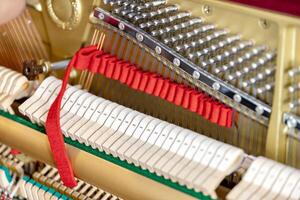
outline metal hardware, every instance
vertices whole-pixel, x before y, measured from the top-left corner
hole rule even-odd
[[[260,19],[259,22],[260,27],[264,29],[268,29],[270,27],[270,23],[265,19]]]
[[[193,74],[197,71],[200,75],[198,81],[213,89],[213,83],[218,82],[220,85],[219,92],[225,96],[237,102],[241,105],[251,110],[256,113],[256,109],[259,105],[263,111],[261,116],[265,117],[267,119],[270,117],[271,107],[268,105],[238,89],[230,85],[216,77],[210,74],[203,69],[188,60],[176,52],[160,42],[144,31],[137,27],[135,27],[130,23],[119,18],[104,10],[100,8],[96,8],[94,11],[94,17],[98,19],[99,13],[103,13],[106,17],[102,20],[106,23],[117,28],[120,22],[124,23],[125,27],[124,32],[132,37],[137,38],[136,36],[140,33],[143,38],[142,43],[149,48],[154,51],[158,45],[161,49],[161,55],[165,58],[184,71],[194,77]],[[238,102],[235,98],[238,98]]]
[[[119,23],[118,27],[119,27],[120,30],[124,30],[125,29],[125,25],[123,23]]]
[[[142,40],[144,39],[142,34],[138,33],[136,35],[136,39],[140,42],[144,41]]]
[[[47,0],[46,3],[48,13],[51,19],[56,25],[58,27],[64,30],[71,30],[78,26],[81,20],[82,16],[82,2],[78,0],[72,0],[68,3],[70,3],[70,7],[64,7],[64,9],[69,9],[71,12],[71,16],[66,20],[64,20],[60,19],[56,12],[56,11],[53,6],[53,0]],[[101,18],[101,13],[99,17]],[[61,4],[64,5],[66,4]]]
[[[283,116],[283,122],[286,126],[287,125],[288,128],[292,128],[296,129],[300,131],[300,117],[297,116],[293,114],[289,113],[284,113]]]
[[[193,73],[193,77],[196,79],[199,79],[200,77],[200,73],[198,71],[194,71]]]
[[[239,103],[240,103],[242,99],[240,95],[236,94],[235,94],[233,98],[234,100],[235,101]]]
[[[220,88],[221,87],[220,84],[215,82],[215,84],[214,82],[212,86],[214,90],[218,91]]]
[[[104,19],[104,15],[101,13],[99,13],[99,19],[103,19],[102,20]]]
[[[210,6],[208,5],[204,5],[202,9],[203,13],[207,15],[210,15],[212,12],[212,10]]]
[[[264,110],[263,109],[262,107],[258,106],[256,108],[256,112],[258,115],[262,115]]]
[[[161,48],[158,46],[156,46],[155,49],[155,51],[157,54],[161,54]]]
[[[179,67],[180,65],[180,60],[178,58],[174,58],[173,63],[175,66]]]

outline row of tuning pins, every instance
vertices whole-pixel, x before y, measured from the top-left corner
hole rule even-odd
[[[132,23],[145,31],[195,64],[224,80],[269,104],[272,104],[272,93],[274,86],[274,78],[276,53],[270,50],[265,46],[256,46],[252,40],[243,40],[240,35],[231,34],[229,30],[219,28],[213,24],[207,23],[204,19],[191,16],[191,13],[179,10],[179,5],[167,5],[165,0],[140,1],[106,0],[105,3],[110,4],[113,8],[113,13]]]
[[[63,194],[73,199],[84,200],[117,200],[122,200],[116,196],[102,190],[79,179],[77,179],[77,186],[71,189],[64,186],[60,179],[60,177],[57,169],[52,167],[48,165],[46,165],[43,169],[38,172],[35,172],[33,175],[34,179],[42,184],[49,186]]]
[[[294,67],[289,70],[288,73],[288,78],[290,81],[290,83],[288,85],[288,89],[289,107],[290,111],[295,114],[298,115],[300,114],[300,92],[300,66],[296,67]]]

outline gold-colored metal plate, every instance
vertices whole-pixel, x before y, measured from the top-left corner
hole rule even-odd
[[[43,24],[45,31],[47,35],[47,44],[48,42],[51,50],[52,60],[57,60],[70,57],[85,43],[86,38],[89,33],[90,28],[89,21],[89,16],[94,6],[99,4],[100,1],[96,0],[91,1],[79,0],[67,0],[63,1],[59,0],[47,0],[41,1],[42,7],[42,16],[44,24]]]

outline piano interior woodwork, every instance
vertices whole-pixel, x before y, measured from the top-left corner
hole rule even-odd
[[[181,10],[187,10],[192,12],[193,16],[200,16],[209,22],[217,24],[221,28],[227,28],[234,33],[241,34],[243,38],[254,39],[257,44],[264,44],[276,50],[277,53],[274,96],[272,106],[272,112],[268,127],[265,127],[240,114],[239,124],[234,127],[241,127],[236,129],[226,130],[222,129],[222,131],[230,133],[227,136],[235,138],[246,138],[246,140],[257,141],[252,146],[252,142],[246,144],[251,146],[242,148],[248,152],[256,155],[263,154],[268,157],[281,162],[288,163],[296,167],[300,167],[298,150],[299,148],[299,142],[283,133],[285,125],[282,122],[282,114],[289,111],[285,98],[286,94],[286,85],[291,81],[286,76],[287,70],[294,66],[300,65],[300,56],[297,56],[297,52],[300,52],[300,21],[295,17],[271,12],[239,5],[223,1],[199,0],[180,1],[176,0],[169,0],[168,4],[179,4]],[[219,132],[213,130],[215,125],[201,123],[201,119],[193,119],[193,123],[197,126],[194,127],[190,126],[189,127],[203,134],[207,134],[214,137],[212,132]],[[235,144],[239,146],[243,146],[243,144],[238,144],[225,138],[223,141]],[[203,129],[197,127],[200,122]],[[181,123],[179,118],[175,123]],[[176,118],[173,116],[167,116],[170,118]],[[253,147],[254,151],[251,150]],[[220,128],[215,129],[220,130]]]
[[[291,81],[287,76],[287,72],[291,67],[300,65],[300,56],[296,54],[300,51],[300,20],[294,17],[233,4],[225,1],[203,0],[190,0],[186,1],[168,0],[170,4],[179,4],[182,10],[188,10],[195,16],[202,16],[208,21],[216,24],[221,27],[227,27],[235,33],[239,33],[246,38],[252,38],[259,44],[266,44],[277,51],[277,64],[276,68],[274,97],[272,105],[272,113],[268,127],[256,121],[247,117],[241,113],[236,114],[238,118],[232,128],[222,128],[189,111],[152,96],[133,90],[117,82],[98,75],[93,79],[91,92],[95,94],[156,117],[173,123],[230,144],[243,148],[246,153],[254,155],[263,155],[278,161],[300,168],[300,144],[296,139],[287,136],[284,131],[285,126],[282,122],[282,114],[289,111],[288,102],[286,98],[287,88]],[[32,16],[37,16],[33,19],[38,29],[42,34],[44,44],[50,48],[52,60],[58,60],[74,54],[81,44],[88,44],[94,28],[87,28],[89,37],[83,36],[88,20],[89,13],[84,13],[84,19],[76,31],[63,31],[54,26],[46,12],[41,14],[30,8]],[[195,87],[193,83],[183,79],[143,49],[137,46],[135,51],[127,56],[123,49],[119,49],[121,40],[117,33],[100,26],[100,29],[104,30],[110,38],[105,41],[104,50],[117,54],[121,58],[129,60],[144,69],[157,72],[178,82],[183,82]],[[105,185],[110,192],[121,186],[114,182],[110,185],[102,181],[98,184],[98,180],[83,170],[75,166],[75,172],[96,185]],[[40,152],[47,152],[48,157],[44,158],[26,147],[15,145],[26,150],[30,154],[49,163],[53,163],[49,155],[49,149]],[[133,54],[144,55],[153,63],[155,67],[150,68]],[[85,10],[91,8],[93,4],[82,1]],[[131,40],[123,39],[129,45],[136,45]],[[72,157],[79,152],[71,149]],[[73,160],[77,162],[85,160],[80,157]],[[110,45],[110,41],[117,41],[116,46]],[[1,138],[1,141],[10,142],[7,138]],[[57,76],[61,77],[61,72],[54,72]],[[107,165],[99,163],[99,168]],[[63,42],[68,37],[67,44]],[[119,191],[118,192],[124,195],[124,191]],[[152,187],[157,189],[161,185]],[[116,187],[112,187],[115,183]]]
[[[235,123],[232,128],[223,128],[206,120],[198,115],[180,107],[176,106],[157,97],[133,90],[125,85],[113,80],[106,78],[101,75],[96,75],[92,83],[91,92],[98,95],[126,106],[178,125],[193,130],[197,132],[236,146],[242,147],[247,153],[255,155],[264,155],[265,151],[265,145],[267,128],[263,125],[248,118],[241,113],[236,113],[235,119],[236,117]],[[156,59],[156,58],[151,55],[126,38],[120,38],[119,34],[103,27],[101,29],[105,32],[108,37],[104,44],[104,50],[112,53],[123,59],[128,60],[147,71],[155,72],[172,79],[177,82],[181,82],[193,86],[193,84],[189,83]],[[127,48],[123,49],[119,49],[121,42],[125,42]],[[146,63],[155,63],[151,65],[145,65],[141,60],[151,60]],[[246,126],[254,127],[250,132]],[[129,48],[132,44],[133,48]]]

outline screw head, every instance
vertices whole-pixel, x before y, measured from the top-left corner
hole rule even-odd
[[[161,54],[161,47],[157,46],[155,47],[155,51],[157,54]]]
[[[262,115],[264,111],[263,107],[259,106],[257,106],[255,110],[258,115]]]
[[[193,78],[198,79],[200,78],[200,73],[198,71],[194,71],[193,74]]]
[[[143,35],[139,33],[136,34],[136,39],[140,42],[144,41],[143,40]]]
[[[215,83],[214,82],[212,86],[214,90],[218,91],[220,88],[220,84],[216,82]]]
[[[103,13],[99,13],[98,18],[99,16],[99,19],[103,20],[105,17]]]
[[[259,22],[260,27],[264,29],[268,29],[270,27],[270,23],[265,19],[260,19]]]
[[[203,5],[202,12],[207,15],[211,14],[212,10],[210,6],[208,5]]]
[[[120,30],[124,30],[125,28],[125,26],[121,21],[118,25],[118,26]]]
[[[287,122],[287,126],[290,128],[295,128],[297,125],[297,120],[292,117],[290,117]]]
[[[240,95],[236,94],[233,96],[234,101],[238,102],[239,103],[240,103],[242,99]]]
[[[179,67],[180,65],[180,60],[178,58],[174,58],[173,63],[175,66]]]

